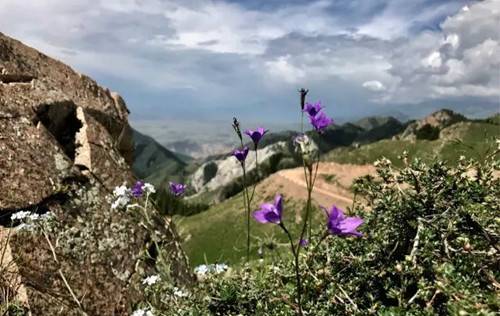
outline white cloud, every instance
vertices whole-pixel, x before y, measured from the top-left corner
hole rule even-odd
[[[297,83],[305,77],[305,71],[293,65],[289,61],[291,56],[287,55],[288,56],[280,56],[276,59],[271,61],[266,62],[267,69],[271,75],[277,78],[285,81],[292,84]]]
[[[180,2],[171,5],[168,10],[164,10],[163,13],[177,34],[173,37],[166,39],[162,44],[166,46],[173,46],[179,49],[200,49],[220,53],[263,54],[267,46],[268,41],[279,38],[292,32],[296,32],[310,35],[327,34],[340,30],[325,10],[331,3],[331,1],[321,0],[311,2],[305,5],[290,5],[272,12],[259,11],[246,9],[236,4],[226,3],[221,1],[213,2],[201,1],[198,6],[187,6]]]
[[[426,57],[421,62],[424,67],[433,68],[433,69],[438,68],[440,68],[442,64],[442,61],[440,52],[436,51],[435,51],[431,53]]]
[[[379,81],[374,80],[372,81],[367,81],[362,84],[363,87],[369,90],[373,91],[378,92],[386,90],[386,87]]]
[[[92,76],[101,75],[121,80],[146,97],[151,92],[167,94],[174,90],[175,94],[208,108],[215,104],[231,103],[235,94],[243,100],[241,106],[259,104],[272,97],[283,100],[285,94],[300,85],[333,94],[332,85],[350,88],[336,91],[344,95],[329,97],[342,100],[347,107],[354,103],[365,105],[373,102],[403,104],[461,97],[478,97],[488,101],[498,101],[500,94],[500,36],[498,30],[500,15],[500,0],[473,2],[465,9],[461,9],[466,0],[449,1],[399,0],[358,1],[318,0],[280,4],[272,9],[250,8],[234,2],[195,0],[152,0],[148,1],[126,0],[45,0],[0,0],[0,30]],[[438,28],[435,21],[442,21]]]
[[[397,49],[390,62],[393,66],[390,70],[391,75],[401,79],[400,83],[391,93],[389,99],[395,101],[417,103],[428,99],[450,97],[483,97],[497,102],[500,95],[500,35],[498,23],[500,19],[500,0],[488,0],[471,5],[467,10],[461,10],[454,15],[447,18],[441,25],[442,31],[424,33],[413,39],[409,39],[407,45],[403,45]],[[407,62],[416,59],[422,62],[413,64]]]

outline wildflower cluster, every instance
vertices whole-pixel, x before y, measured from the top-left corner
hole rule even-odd
[[[319,208],[319,216],[325,216],[320,225],[312,225],[311,214],[316,210],[312,205],[312,193],[314,189],[319,159],[319,151],[309,135],[303,133],[294,139],[298,150],[302,157],[308,196],[299,229],[288,229],[290,213],[283,195],[277,193],[273,201],[262,203],[258,209],[247,213],[258,223],[271,225],[280,229],[289,241],[291,256],[277,259],[262,257],[258,262],[251,262],[238,269],[229,269],[225,264],[204,264],[193,269],[199,282],[192,289],[186,290],[166,285],[159,279],[148,277],[146,291],[152,291],[148,305],[167,314],[178,315],[363,315],[371,314],[392,315],[431,315],[435,314],[492,315],[500,308],[497,298],[498,278],[496,268],[500,259],[498,241],[499,223],[497,219],[500,191],[499,177],[494,175],[499,164],[493,160],[482,165],[463,158],[456,169],[449,168],[440,162],[427,166],[419,160],[409,161],[407,155],[403,154],[404,168],[398,169],[385,157],[375,163],[377,175],[356,180],[352,188],[357,196],[363,196],[363,201],[354,200],[351,207],[344,210],[335,205]],[[301,112],[307,115],[317,137],[333,122],[324,113],[321,103],[312,104],[305,102],[307,90],[301,91]],[[264,128],[241,133],[239,123],[235,118],[233,125],[242,145],[233,154],[246,173],[245,161],[251,149],[243,144],[243,135],[249,136],[254,144],[255,150],[266,132]],[[252,209],[253,190],[245,188],[243,193],[245,210]]]
[[[227,271],[230,268],[225,264],[204,264],[197,266],[194,270],[195,274],[199,277],[202,277],[207,275],[208,274],[219,274]]]
[[[30,230],[34,229],[39,228],[43,225],[47,225],[50,221],[54,219],[54,214],[50,212],[47,212],[43,214],[40,214],[29,211],[19,211],[11,215],[11,221],[15,222],[16,221],[21,223],[17,227],[18,230]]]
[[[319,133],[323,133],[326,128],[333,123],[333,120],[326,115],[323,111],[320,100],[319,102],[312,104],[310,103],[306,103],[302,111],[307,113],[310,122],[314,129]]]
[[[248,262],[250,259],[251,236],[250,231],[250,220],[251,204],[253,200],[257,183],[254,184],[251,195],[247,187],[248,185],[246,162],[247,156],[250,150],[248,146],[244,145],[239,121],[235,118],[233,118],[233,128],[240,141],[240,148],[233,150],[232,154],[240,164],[243,172],[244,207],[247,214],[246,218],[247,234],[246,256]],[[248,129],[243,133],[248,136],[252,140],[254,147],[256,165],[256,169],[258,173],[258,146],[260,141],[269,130],[262,127],[259,127],[254,130]]]
[[[143,195],[147,195],[155,193],[156,191],[153,185],[149,183],[145,183],[145,182],[139,179],[130,189],[123,185],[116,187],[113,191],[113,196],[114,200],[111,206],[113,209],[126,207],[131,201],[132,199],[136,199],[142,197]]]
[[[142,308],[134,311],[131,316],[154,316],[154,315],[151,309],[144,308],[143,310]]]

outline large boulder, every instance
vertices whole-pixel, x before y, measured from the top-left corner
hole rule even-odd
[[[10,233],[8,251],[20,279],[23,299],[33,315],[78,315],[74,301],[59,275],[61,270],[88,315],[129,315],[134,304],[141,299],[141,278],[155,265],[155,257],[149,232],[142,228],[134,214],[120,210],[111,210],[109,197],[114,187],[126,183],[130,185],[134,180],[130,165],[133,158],[133,143],[127,118],[129,112],[122,97],[100,86],[93,80],[76,72],[66,65],[0,33],[0,179],[0,231],[2,231],[0,245],[4,244],[7,229],[11,226],[10,215],[21,210],[29,210],[40,214],[51,211],[56,215],[57,223],[49,235],[54,244],[60,263],[55,262],[48,244],[41,235],[19,232],[14,228]],[[181,248],[175,228],[169,219],[155,216],[155,234],[160,234],[163,247],[168,250],[173,282],[187,282],[191,280],[186,258]]]

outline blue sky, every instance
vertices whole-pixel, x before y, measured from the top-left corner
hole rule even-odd
[[[297,118],[297,88],[309,87],[311,100],[321,100],[332,117],[353,118],[376,113],[391,114],[422,115],[433,109],[449,107],[471,114],[479,115],[500,110],[500,36],[498,31],[500,18],[500,0],[471,1],[463,0],[312,0],[308,1],[248,0],[205,1],[197,0],[71,0],[1,0],[0,5],[0,31],[18,39],[68,64],[122,95],[130,108],[132,120],[188,119],[229,120],[234,115],[254,120],[284,122]]]

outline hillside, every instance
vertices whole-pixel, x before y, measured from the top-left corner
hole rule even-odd
[[[318,171],[318,178],[313,198],[315,206],[336,204],[345,209],[352,204],[353,195],[350,189],[353,179],[368,174],[375,174],[373,162],[385,156],[399,166],[403,163],[397,158],[406,150],[410,158],[419,157],[428,162],[438,158],[455,164],[461,155],[482,160],[500,136],[500,128],[497,121],[498,115],[487,119],[470,121],[463,119],[457,120],[452,124],[434,125],[440,130],[438,139],[434,140],[416,139],[412,137],[403,138],[400,136],[408,125],[391,118],[368,118],[353,124],[348,123],[338,127],[330,128],[320,141],[324,148],[337,146],[324,155]],[[202,213],[187,217],[176,217],[176,222],[184,242],[184,247],[193,265],[209,262],[218,262],[239,263],[244,252],[240,247],[244,242],[244,213],[241,193],[235,195],[211,207]],[[277,192],[283,193],[287,202],[286,209],[302,210],[306,196],[302,167],[279,170],[258,182],[253,208],[257,208],[260,203],[272,199]],[[252,223],[253,235],[263,247],[286,246],[285,240],[274,235],[275,230],[268,226]],[[271,135],[267,142],[278,140],[284,141],[291,134]],[[295,223],[288,223],[293,227],[302,220],[297,213],[286,218],[293,218]],[[253,251],[253,257],[258,258],[257,247]],[[368,141],[364,145],[360,141],[363,137]],[[322,212],[316,212],[316,217],[321,218]],[[428,116],[421,121],[430,121]],[[396,130],[400,133],[391,136]],[[377,141],[368,142],[369,138]],[[239,168],[233,163],[232,168]]]
[[[500,138],[500,126],[495,121],[495,116],[484,120],[466,121],[462,120],[441,129],[437,129],[437,136],[430,140],[426,139],[418,139],[414,137],[407,131],[400,137],[393,139],[386,139],[361,146],[357,148],[353,146],[338,148],[331,151],[322,159],[325,161],[333,161],[341,163],[348,163],[363,164],[372,163],[380,158],[385,157],[400,164],[397,157],[406,151],[409,157],[419,157],[427,161],[431,161],[435,159],[443,159],[454,165],[461,155],[480,160],[484,159],[496,145],[496,139]]]
[[[355,123],[346,123],[342,125],[335,125],[327,129],[319,138],[315,133],[307,132],[317,144],[322,153],[326,153],[335,148],[368,143],[383,139],[391,138],[404,130],[407,125],[392,117],[368,117]],[[243,186],[241,172],[234,158],[227,154],[206,159],[188,179],[196,192],[198,198],[207,203],[215,201],[221,201],[236,194],[242,190]],[[301,166],[301,161],[295,152],[293,140],[298,133],[293,131],[285,131],[283,132],[267,134],[260,143],[261,153],[259,153],[259,175],[252,170],[256,164],[252,162],[255,156],[249,154],[250,170],[249,179],[252,184],[280,170]]]
[[[184,242],[183,246],[189,257],[192,265],[198,265],[206,262],[224,262],[232,264],[239,264],[244,254],[244,249],[240,248],[244,243],[245,214],[241,193],[211,207],[207,211],[188,217],[174,217],[180,235]],[[350,189],[353,179],[368,174],[372,174],[376,171],[373,166],[342,165],[334,163],[322,163],[318,170],[318,177],[315,191],[313,197],[316,209],[320,205],[329,206],[335,204],[345,209],[351,205],[353,197]],[[285,198],[285,210],[302,210],[307,197],[302,167],[278,171],[259,183],[256,188],[256,197],[252,204],[253,209],[257,209],[262,202],[272,200],[276,193],[282,193]],[[252,234],[256,240],[255,244],[260,244],[265,252],[267,247],[280,246],[287,247],[286,240],[273,227],[266,225],[260,225],[252,221]],[[287,219],[293,219],[288,223],[294,231],[301,222],[301,217],[299,213],[285,215]],[[321,211],[315,211],[315,218],[319,221],[324,219]],[[252,252],[254,259],[259,257],[257,251],[259,247],[255,246]]]
[[[164,147],[151,137],[143,134],[133,129],[134,151],[133,171],[138,178],[144,179],[157,186],[169,179],[178,181],[180,179],[184,176],[187,165],[191,158],[187,156],[177,154],[169,150]]]

